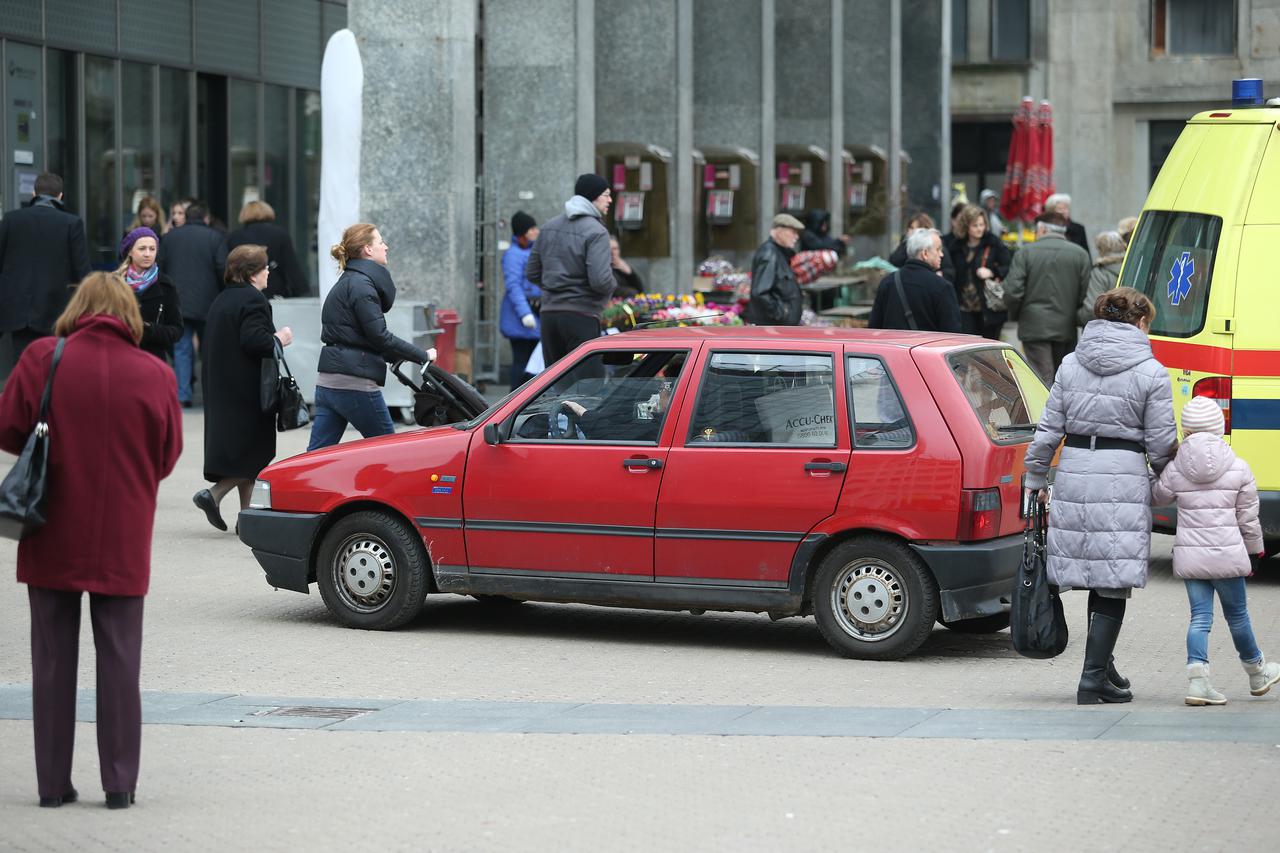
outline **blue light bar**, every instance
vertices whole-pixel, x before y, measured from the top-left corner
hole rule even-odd
[[[1259,78],[1241,78],[1232,81],[1232,107],[1259,106],[1264,103],[1263,90],[1263,81]]]

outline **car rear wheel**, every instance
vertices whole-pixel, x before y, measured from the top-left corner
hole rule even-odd
[[[844,657],[873,660],[901,659],[919,647],[931,632],[938,610],[938,595],[935,583],[927,568],[915,553],[899,541],[877,536],[856,537],[837,546],[823,560],[813,581],[812,596],[816,622],[825,639]]]
[[[1008,612],[986,616],[948,622],[942,621],[943,626],[958,633],[977,634],[987,634],[996,633],[1010,627],[1010,616]]]
[[[387,513],[376,511],[361,511],[340,519],[325,535],[319,553],[317,580],[321,595],[330,612],[348,627],[376,630],[394,629],[408,623],[420,612],[424,600],[430,563],[418,535],[403,521]]]

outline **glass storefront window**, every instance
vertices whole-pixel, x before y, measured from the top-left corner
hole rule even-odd
[[[76,54],[56,49],[48,49],[46,55],[46,91],[47,111],[46,120],[47,170],[61,176],[64,182],[64,201],[69,211],[80,213],[80,182],[77,137],[79,126],[77,114],[77,95],[79,88]]]
[[[289,184],[290,133],[290,89],[267,84],[264,88],[264,100],[265,126],[264,130],[265,166],[263,177],[263,197],[274,209],[276,216],[276,224],[290,231],[293,226],[291,196]]]
[[[237,227],[239,212],[246,203],[262,198],[262,188],[258,172],[258,102],[259,84],[231,78],[228,82],[228,124],[230,205],[228,211],[228,225],[232,228]]]
[[[160,138],[158,187],[161,194],[160,199],[168,217],[169,207],[177,201],[188,196],[191,191],[189,98],[189,73],[181,70],[161,67],[160,72]]]
[[[124,61],[121,66],[122,84],[122,105],[121,128],[122,133],[121,166],[123,178],[123,219],[126,228],[133,221],[140,201],[145,197],[159,195],[154,155],[154,103],[153,66]]]
[[[316,291],[321,283],[317,281],[317,222],[320,188],[320,151],[321,145],[320,96],[318,92],[299,89],[296,93],[296,193],[294,235],[295,247]]]
[[[84,62],[86,180],[85,185],[86,208],[84,215],[90,259],[95,268],[110,269],[117,265],[121,224],[115,198],[116,173],[115,118],[114,102],[116,77],[113,60],[86,54]]]

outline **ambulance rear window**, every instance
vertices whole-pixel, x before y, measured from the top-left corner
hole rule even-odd
[[[1151,331],[1154,335],[1170,337],[1190,337],[1200,332],[1204,326],[1214,263],[1222,226],[1222,218],[1205,214],[1165,211],[1149,211],[1144,214],[1131,242],[1120,285],[1134,288],[1148,296],[1156,307],[1156,315]]]

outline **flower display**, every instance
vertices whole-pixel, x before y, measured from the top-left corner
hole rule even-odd
[[[642,325],[649,328],[702,325],[743,325],[740,305],[707,305],[702,294],[683,295],[651,293],[609,303],[603,314],[603,322],[606,327],[625,330]]]

